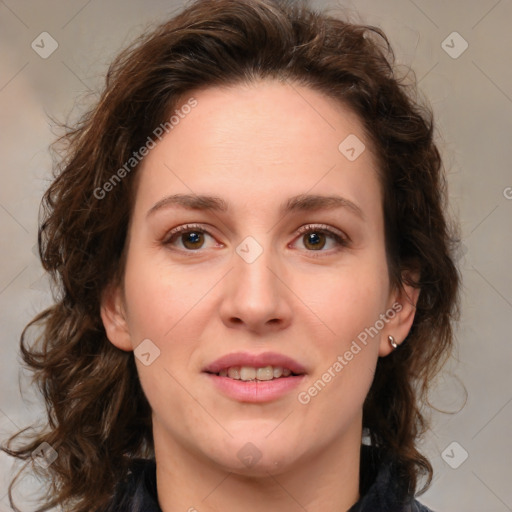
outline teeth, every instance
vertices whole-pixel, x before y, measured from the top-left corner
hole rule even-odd
[[[240,368],[240,380],[248,381],[249,380],[254,380],[256,377],[256,369],[252,367],[244,367],[246,366]]]
[[[258,380],[265,381],[272,380],[273,378],[273,370],[272,366],[268,366],[263,368],[258,368],[256,372],[256,377]]]
[[[241,378],[240,375],[240,368],[238,367],[230,367],[228,370],[227,374],[230,378],[237,379],[237,380]]]
[[[283,374],[283,368],[281,367],[274,367],[273,370],[273,376],[274,378],[278,378],[282,376]]]
[[[275,367],[268,365],[269,366],[258,368],[245,366],[241,367],[235,366],[224,369],[219,372],[219,376],[228,377],[236,380],[251,381],[253,380],[266,381],[283,377],[288,377],[292,373],[290,369],[277,366]]]

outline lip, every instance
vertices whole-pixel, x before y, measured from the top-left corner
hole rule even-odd
[[[202,372],[213,374],[219,373],[221,370],[236,366],[243,366],[259,368],[270,366],[278,366],[290,369],[293,374],[305,374],[306,370],[303,366],[293,359],[287,356],[273,352],[266,352],[259,354],[253,354],[245,352],[237,352],[225,355],[217,359],[204,368]],[[264,381],[268,383],[273,381]]]
[[[223,394],[239,402],[261,403],[275,400],[289,393],[300,385],[302,381],[306,378],[305,374],[283,378],[275,379],[268,381],[243,381],[219,376],[213,373],[205,373],[206,377],[211,380],[212,384]]]

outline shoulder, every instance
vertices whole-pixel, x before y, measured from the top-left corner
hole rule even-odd
[[[434,512],[433,510],[422,504],[416,500],[415,499],[411,505],[411,512]]]

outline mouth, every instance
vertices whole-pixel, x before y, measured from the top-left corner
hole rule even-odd
[[[306,369],[294,359],[281,354],[268,352],[261,354],[239,353],[226,354],[212,363],[202,370],[204,374],[211,379],[213,386],[224,395],[239,402],[250,402],[255,403],[270,402],[290,394],[303,380],[306,376]]]
[[[305,373],[297,373],[286,367],[268,365],[264,367],[236,366],[232,366],[222,369],[218,372],[205,372],[222,377],[227,377],[231,379],[245,381],[268,381],[298,376]]]
[[[293,376],[302,375],[306,373],[306,368],[293,359],[282,354],[271,352],[267,352],[259,354],[253,354],[246,352],[237,352],[224,355],[211,363],[202,370],[203,372],[233,379],[246,381],[255,380],[266,381]]]

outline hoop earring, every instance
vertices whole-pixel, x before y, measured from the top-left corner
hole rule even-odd
[[[388,338],[388,340],[391,346],[395,349],[399,346],[396,342],[393,336],[389,335]]]

